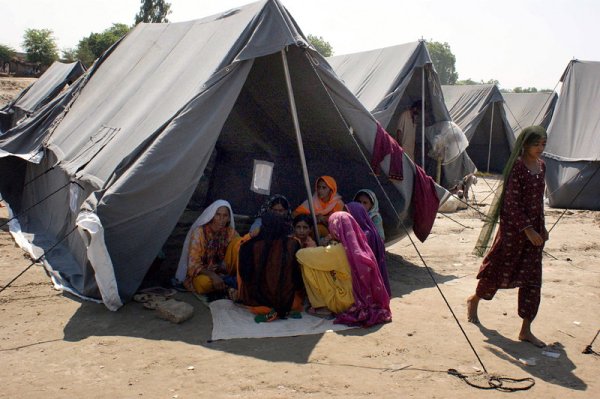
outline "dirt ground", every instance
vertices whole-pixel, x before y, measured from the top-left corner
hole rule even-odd
[[[0,107],[9,102],[17,96],[24,89],[33,83],[37,78],[12,78],[0,77]]]
[[[546,246],[541,308],[533,327],[534,334],[553,345],[549,350],[559,354],[558,358],[544,356],[541,349],[517,340],[520,321],[516,313],[517,290],[501,290],[493,301],[480,303],[480,326],[467,323],[465,298],[474,291],[480,259],[471,254],[482,223],[474,208],[439,216],[427,242],[412,244],[408,237],[389,247],[388,265],[393,296],[392,302],[393,322],[379,327],[296,337],[210,341],[212,324],[209,310],[191,294],[179,293],[176,298],[194,305],[194,318],[178,325],[159,319],[154,312],[133,301],[114,313],[97,303],[83,301],[54,289],[43,268],[35,264],[0,294],[0,398],[200,398],[320,398],[324,397],[355,398],[460,398],[507,397],[505,392],[475,389],[446,371],[453,368],[472,377],[474,383],[485,384],[478,376],[483,367],[491,374],[512,378],[532,378],[536,384],[528,391],[514,393],[514,397],[557,398],[600,398],[600,356],[582,353],[600,327],[600,212],[570,210],[553,226],[564,210],[546,209],[547,229],[553,228]],[[0,290],[32,263],[3,226],[0,232]],[[485,212],[491,201],[490,192],[498,179],[481,177],[474,190],[478,208]],[[440,293],[441,289],[482,363],[476,357]],[[6,208],[0,208],[0,225],[7,220]],[[592,348],[600,353],[600,337]]]

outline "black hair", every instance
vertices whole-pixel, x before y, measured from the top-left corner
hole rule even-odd
[[[296,224],[302,221],[306,222],[309,226],[311,229],[314,225],[314,223],[311,215],[309,214],[298,214],[293,220],[292,225],[295,226],[296,226]]]

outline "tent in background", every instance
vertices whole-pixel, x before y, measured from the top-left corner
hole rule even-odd
[[[562,86],[561,93],[552,120],[548,129],[548,140],[544,155],[547,168],[546,172],[547,196],[551,207],[562,208],[600,210],[600,115],[599,111],[600,101],[600,62],[572,60],[561,78]]]
[[[535,93],[502,93],[504,101],[505,113],[514,135],[515,139],[517,138],[523,128],[534,125],[540,125],[547,129],[549,125],[559,96],[554,92],[537,92]]]
[[[0,133],[7,131],[18,123],[24,118],[29,116],[48,103],[58,95],[66,86],[71,84],[85,72],[85,68],[81,62],[65,63],[55,61],[37,80],[19,94],[19,96],[0,110]]]
[[[435,158],[443,158],[441,184],[446,187],[452,187],[466,175],[475,171],[475,167],[464,151],[467,142],[459,129],[452,129],[449,123],[451,119],[444,101],[440,83],[424,41],[419,41],[379,49],[327,58],[331,66],[348,87],[390,134],[395,134],[401,113],[407,109],[415,102],[424,98],[422,105],[425,109],[424,118],[426,128],[425,147],[421,147],[423,120],[419,118],[417,132],[417,144],[415,150],[415,162],[421,166],[423,162],[422,149],[425,149],[425,168],[430,176],[437,177],[437,161],[428,162],[429,156],[435,153]]]
[[[374,177],[368,164],[375,139],[376,121],[336,76],[324,59],[311,47],[285,8],[276,0],[265,0],[195,21],[163,24],[139,24],[95,63],[55,106],[59,113],[49,112],[0,138],[0,191],[14,213],[28,210],[11,222],[11,232],[36,257],[55,244],[57,248],[44,256],[45,265],[56,285],[83,297],[101,299],[109,309],[117,309],[135,293],[203,178],[203,206],[221,198],[229,200],[236,214],[253,215],[266,197],[251,190],[254,163],[265,160],[274,164],[270,193],[283,193],[295,204],[307,198],[298,146],[303,145],[311,187],[318,176],[329,174],[337,180],[340,193],[348,200],[361,188],[372,188],[378,196],[387,236],[392,240],[401,238],[412,225],[411,199],[415,168],[407,156],[403,158],[404,178],[401,182]],[[291,110],[292,98],[296,106],[301,142]],[[39,153],[40,148],[45,155],[37,164],[25,155]],[[389,156],[381,164],[384,174],[389,171]]]
[[[502,95],[496,85],[483,84],[481,85],[446,85],[442,86],[445,102],[453,121],[462,128],[469,142],[467,152],[479,170],[483,172],[501,173],[510,155],[514,140],[514,136],[505,114]]]

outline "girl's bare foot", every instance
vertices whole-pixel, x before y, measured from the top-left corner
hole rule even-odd
[[[519,334],[519,339],[520,341],[529,342],[539,348],[543,348],[547,345],[542,341],[536,337],[529,331],[529,332]]]
[[[468,322],[475,323],[473,324],[478,324],[479,322],[477,310],[478,310],[479,297],[478,297],[474,294],[467,299],[468,317]]]
[[[542,348],[546,346],[546,344],[535,336],[531,331],[531,325],[532,321],[527,319],[523,319],[521,330],[519,334],[519,340],[529,342],[537,347]]]

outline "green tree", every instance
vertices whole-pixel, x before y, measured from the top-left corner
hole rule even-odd
[[[58,59],[58,49],[55,38],[53,36],[53,31],[48,29],[26,29],[22,45],[27,55],[26,57],[28,62],[38,63],[42,66],[48,66]]]
[[[458,80],[454,83],[457,85],[475,85],[480,83],[468,78],[466,79],[462,80]]]
[[[455,67],[456,59],[450,48],[449,44],[446,42],[443,43],[429,40],[431,41],[426,41],[427,48],[431,57],[433,64],[442,84],[445,85],[452,85],[456,83],[458,78],[458,74]]]
[[[166,2],[163,0],[141,0],[141,5],[139,13],[135,17],[135,25],[141,22],[150,23],[156,23],[169,22],[167,17],[171,12],[171,4]]]
[[[73,48],[66,48],[62,50],[61,49],[62,54],[61,61],[64,62],[69,63],[74,62],[78,59],[77,54],[77,50]]]
[[[499,81],[495,79],[490,79],[486,81],[483,80],[483,79],[478,82],[473,80],[469,78],[465,79],[456,81],[455,85],[473,85],[486,84],[499,85]]]
[[[6,45],[0,44],[0,62],[4,63],[9,61],[15,56],[16,52],[16,50]],[[0,64],[0,67],[3,67],[3,64]]]
[[[323,39],[323,37],[309,34],[307,38],[310,44],[324,57],[328,57],[333,55],[333,48],[330,43]]]
[[[523,87],[515,87],[513,90],[513,92],[518,93],[536,93],[538,92],[537,88],[533,87],[521,88]]]
[[[109,48],[116,42],[130,31],[130,27],[121,23],[116,23],[101,33],[92,33],[87,37],[80,40],[75,52],[76,58],[83,62],[88,67]]]

